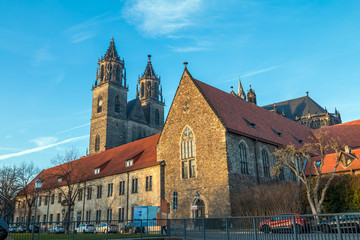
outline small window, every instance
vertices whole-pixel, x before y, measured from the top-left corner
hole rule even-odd
[[[107,212],[107,219],[108,221],[112,221],[112,209],[108,209]]]
[[[301,145],[303,141],[297,137],[295,136],[293,136],[297,142],[299,142]]]
[[[98,152],[100,149],[100,136],[98,135],[96,135],[95,140],[95,152]]]
[[[51,204],[54,204],[55,196],[55,194],[52,194],[51,199]]]
[[[251,128],[254,128],[256,124],[251,122],[245,118],[243,118],[246,122]]]
[[[138,191],[138,180],[139,179],[135,178],[133,179],[132,180],[132,193],[137,193]]]
[[[282,133],[272,128],[271,128],[275,134],[279,137],[281,137],[281,135]]]
[[[124,208],[119,208],[119,220],[117,221],[122,222],[124,221]]]
[[[61,183],[62,182],[62,178],[58,178],[58,183]]]
[[[61,203],[62,199],[62,195],[63,194],[59,193],[58,198],[58,203]]]
[[[96,168],[94,171],[94,174],[99,174],[100,172],[100,168]]]
[[[315,165],[317,166],[315,167],[320,167],[321,163],[321,161],[316,161]]]
[[[97,186],[97,198],[101,198],[102,196],[102,185],[98,185],[100,186]]]
[[[156,109],[155,112],[155,124],[158,125],[160,124],[160,114],[158,109]]]
[[[119,185],[119,195],[124,195],[125,191],[125,181],[121,181]]]
[[[107,194],[108,197],[112,196],[113,192],[113,183],[109,183],[111,184],[108,184],[108,196]]]
[[[88,187],[87,190],[87,200],[91,200],[92,196],[92,187]]]
[[[189,160],[189,176],[190,178],[195,177],[196,171],[195,164],[195,160]]]
[[[82,201],[83,193],[83,189],[79,189],[78,194],[78,201]]]
[[[125,166],[128,167],[132,166],[133,164],[133,159],[129,159],[131,160],[127,160],[125,163]]]
[[[147,176],[146,179],[146,191],[151,191],[152,189],[152,176]]]

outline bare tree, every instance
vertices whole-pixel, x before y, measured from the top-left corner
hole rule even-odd
[[[302,148],[298,149],[293,145],[289,145],[285,147],[277,149],[274,154],[277,158],[276,166],[274,169],[275,173],[279,173],[280,169],[285,166],[289,168],[305,186],[308,201],[313,214],[318,214],[322,212],[322,206],[326,192],[330,184],[334,177],[337,166],[338,168],[340,157],[340,152],[342,147],[338,140],[332,139],[327,139],[327,133],[323,131],[314,132],[314,136],[310,137],[310,141],[303,146]],[[326,154],[330,153],[335,151],[336,157],[336,161],[333,171],[324,175],[322,169],[324,165],[324,161]],[[303,166],[307,166],[307,171],[304,171]]]
[[[13,209],[15,205],[16,200],[16,196],[20,189],[20,185],[18,180],[17,173],[18,170],[16,166],[2,166],[0,169],[0,194],[8,200],[11,205],[12,210]]]
[[[70,214],[77,198],[80,189],[84,188],[84,185],[88,171],[88,167],[80,161],[77,160],[79,155],[77,151],[73,148],[71,148],[65,152],[64,155],[57,155],[52,161],[53,164],[56,165],[56,170],[53,172],[51,177],[55,177],[58,181],[59,184],[56,188],[61,194],[64,198],[61,203],[64,206],[66,206],[67,210],[65,214],[66,227],[67,231],[69,228]]]
[[[35,202],[36,196],[36,190],[34,184],[30,184],[35,177],[37,176],[40,171],[39,168],[35,167],[33,163],[31,162],[23,162],[18,168],[16,172],[17,172],[17,176],[19,183],[20,188],[18,189],[20,190],[19,195],[20,196],[24,197],[25,203],[25,210],[27,213],[27,219],[26,221],[28,225],[31,221],[32,209]]]

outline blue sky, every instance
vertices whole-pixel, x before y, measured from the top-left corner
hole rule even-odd
[[[5,0],[1,2],[0,29],[0,71],[2,112],[0,120],[0,165],[18,164],[23,161],[32,161],[41,168],[50,167],[52,158],[73,146],[83,155],[88,147],[91,111],[91,86],[94,82],[98,58],[104,55],[113,35],[120,56],[125,59],[129,87],[128,100],[134,99],[138,75],[144,72],[148,54],[152,55],[154,69],[161,77],[167,112],[170,106],[184,67],[182,62],[189,61],[188,68],[194,77],[225,91],[230,91],[230,86],[237,88],[239,75],[246,90],[251,84],[257,95],[258,106],[303,96],[307,90],[312,98],[331,112],[336,108],[340,111],[343,122],[360,119],[360,102],[357,97],[360,86],[360,1],[312,1],[188,0],[70,1],[23,1]]]

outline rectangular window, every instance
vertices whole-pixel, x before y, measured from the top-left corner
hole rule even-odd
[[[43,222],[46,222],[47,220],[46,216],[47,217],[48,216],[44,215],[43,216]]]
[[[138,191],[138,180],[139,179],[135,178],[133,179],[132,180],[132,193],[137,193]]]
[[[100,172],[100,168],[96,168],[94,171],[94,174],[99,174]]]
[[[102,185],[98,185],[100,186],[97,186],[97,198],[101,198],[102,196]]]
[[[62,178],[58,178],[58,183],[61,183],[62,182]]]
[[[86,211],[86,222],[89,224],[91,220],[91,211]]]
[[[47,205],[48,203],[48,196],[45,196],[44,205]]]
[[[50,214],[50,218],[49,223],[52,224],[53,220],[53,214]]]
[[[189,160],[189,176],[190,178],[195,177],[196,173],[195,160]]]
[[[123,195],[125,192],[125,181],[121,181],[119,185],[119,195]]]
[[[83,193],[83,189],[79,189],[78,194],[78,201],[82,201]]]
[[[111,184],[108,184],[108,196],[107,194],[108,197],[112,196],[113,192],[113,183],[109,183]]]
[[[188,177],[188,171],[189,173],[188,168],[188,166],[186,161],[183,161],[182,164],[182,177],[183,179],[187,179]]]
[[[147,176],[146,179],[146,191],[151,191],[152,189],[152,176]]]
[[[100,223],[101,217],[101,210],[97,210],[96,213],[96,223]]]
[[[108,221],[112,221],[112,209],[108,209],[107,212],[107,219]]]
[[[52,194],[51,199],[51,204],[54,204],[55,194]]]
[[[40,215],[38,215],[37,217],[37,221],[39,224],[40,220]]]
[[[62,194],[60,193],[59,192],[58,199],[58,203],[61,203],[62,198]]]
[[[92,187],[88,187],[87,190],[87,200],[91,200],[92,196]]]
[[[58,212],[57,217],[56,223],[59,224],[60,222],[60,214]]]
[[[124,208],[119,208],[119,222],[123,222],[124,220]]]
[[[42,202],[42,196],[39,196],[39,201],[38,206],[41,206]]]
[[[128,160],[126,161],[126,165],[124,166],[129,167],[133,165],[133,159]]]

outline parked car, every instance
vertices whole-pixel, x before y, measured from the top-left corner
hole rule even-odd
[[[307,226],[307,221],[303,218],[297,215],[299,215],[300,214],[293,213],[289,213],[287,214],[280,214],[268,219],[264,220],[260,222],[260,231],[265,232],[263,233],[276,232],[293,232],[295,226],[295,228],[297,233],[303,232],[308,229]],[[295,218],[295,222],[294,224],[294,220]]]
[[[75,228],[75,233],[94,233],[95,228],[94,225],[90,224],[80,224],[79,226]]]
[[[133,222],[131,222],[127,224],[120,229],[120,232],[121,234],[126,233],[141,233],[141,228],[136,226],[135,228]],[[142,227],[142,233],[146,232],[145,231],[145,227]]]
[[[39,233],[39,226],[37,225],[35,225],[34,229],[34,233]],[[30,225],[28,231],[28,232],[32,232],[32,226],[34,225]]]
[[[15,231],[15,232],[20,233],[25,233],[27,229],[25,226],[21,226],[21,225],[17,227]]]
[[[16,227],[14,226],[9,226],[9,233],[14,233],[16,231]]]
[[[102,224],[97,227],[96,228],[94,232],[97,233],[116,233],[118,232],[118,228],[117,225],[110,225],[106,223],[104,223]]]
[[[360,233],[360,212],[351,212],[351,216],[349,212],[348,214],[350,215],[341,215],[337,216],[338,218],[339,223],[339,227],[342,232],[356,233]],[[326,233],[337,232],[338,230],[337,221],[336,216],[335,216],[328,219],[321,221],[317,224],[318,228],[318,230],[323,232]]]
[[[62,227],[56,225],[48,229],[48,233],[65,233],[65,229]]]

